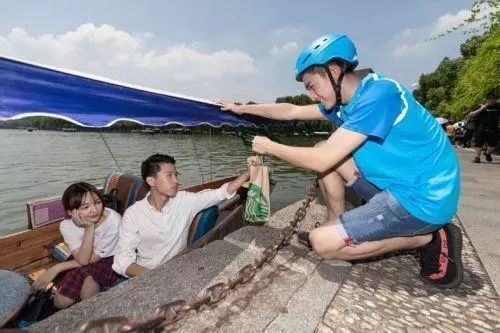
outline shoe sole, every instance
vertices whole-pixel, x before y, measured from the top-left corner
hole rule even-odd
[[[463,240],[462,233],[459,227],[450,223],[446,228],[448,228],[448,234],[452,239],[454,245],[453,252],[454,260],[456,268],[456,272],[457,276],[453,281],[447,284],[431,284],[438,288],[445,289],[452,288],[456,288],[462,283],[463,279],[463,270],[462,255],[461,257],[462,252]]]
[[[309,234],[308,232],[301,232],[297,234],[297,238],[299,243],[303,245],[312,250],[312,247],[310,243],[308,238]]]

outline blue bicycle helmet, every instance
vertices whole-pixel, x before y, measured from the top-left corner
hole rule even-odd
[[[295,73],[296,80],[300,82],[302,81],[302,75],[309,69],[314,66],[324,66],[333,60],[338,59],[342,60],[350,64],[351,68],[355,68],[358,63],[356,49],[354,43],[346,35],[338,34],[329,34],[319,38],[313,42],[306,48],[302,52],[296,62]]]
[[[328,34],[317,39],[304,49],[297,60],[295,70],[295,76],[297,81],[301,82],[303,74],[312,67],[316,66],[320,66],[324,67],[329,78],[336,95],[336,106],[341,105],[341,84],[345,73],[347,69],[354,69],[358,64],[356,48],[353,42],[346,35],[340,34]],[[340,60],[341,72],[336,82],[333,77],[327,64],[335,60]]]

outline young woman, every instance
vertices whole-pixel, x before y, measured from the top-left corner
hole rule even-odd
[[[114,211],[104,207],[102,198],[95,187],[87,183],[79,182],[68,187],[64,193],[62,199],[64,208],[69,218],[62,221],[60,225],[60,231],[66,243],[72,254],[68,261],[55,265],[49,269],[35,281],[33,285],[35,289],[44,289],[60,272],[67,271],[58,285],[53,304],[58,308],[66,308],[78,301],[88,298],[98,293],[101,286],[107,287],[113,284],[119,277],[112,269],[114,251],[118,238],[118,232],[121,219],[120,215]]]

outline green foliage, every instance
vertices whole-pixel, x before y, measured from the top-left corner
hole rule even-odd
[[[477,49],[482,42],[483,40],[482,36],[473,36],[460,46],[460,48],[461,54],[463,58],[468,58],[472,57],[476,55]]]
[[[419,80],[419,88],[414,91],[414,95],[419,102],[435,115],[445,115],[446,104],[450,102],[452,92],[456,85],[458,79],[458,75],[463,66],[463,58],[451,59],[446,57],[441,62],[438,67],[433,73],[427,74],[422,74]]]
[[[413,92],[417,100],[436,116],[440,116],[457,120],[461,119],[468,113],[476,108],[479,103],[483,102],[486,94],[492,92],[498,95],[500,88],[500,25],[493,20],[488,31],[481,36],[473,36],[460,46],[461,57],[454,59],[444,58],[435,71],[429,74],[422,74],[419,80],[419,88]]]
[[[500,89],[500,30],[498,27],[483,36],[483,42],[478,46],[476,55],[465,60],[464,66],[456,86],[453,92],[452,101],[446,108],[446,112],[458,118],[462,117],[467,113],[471,111],[480,103],[484,101],[485,95],[492,92],[498,96]]]
[[[275,102],[278,103],[288,103],[296,105],[306,105],[315,104],[315,103],[308,95],[304,94],[303,94],[292,96],[278,97]]]

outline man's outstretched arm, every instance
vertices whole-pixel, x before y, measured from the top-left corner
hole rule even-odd
[[[263,104],[258,104],[240,105],[226,101],[217,101],[218,105],[220,106],[222,111],[229,111],[240,115],[245,114],[263,117],[266,118],[278,120],[322,120],[326,119],[321,112],[317,104],[298,106],[293,104],[287,103]]]

